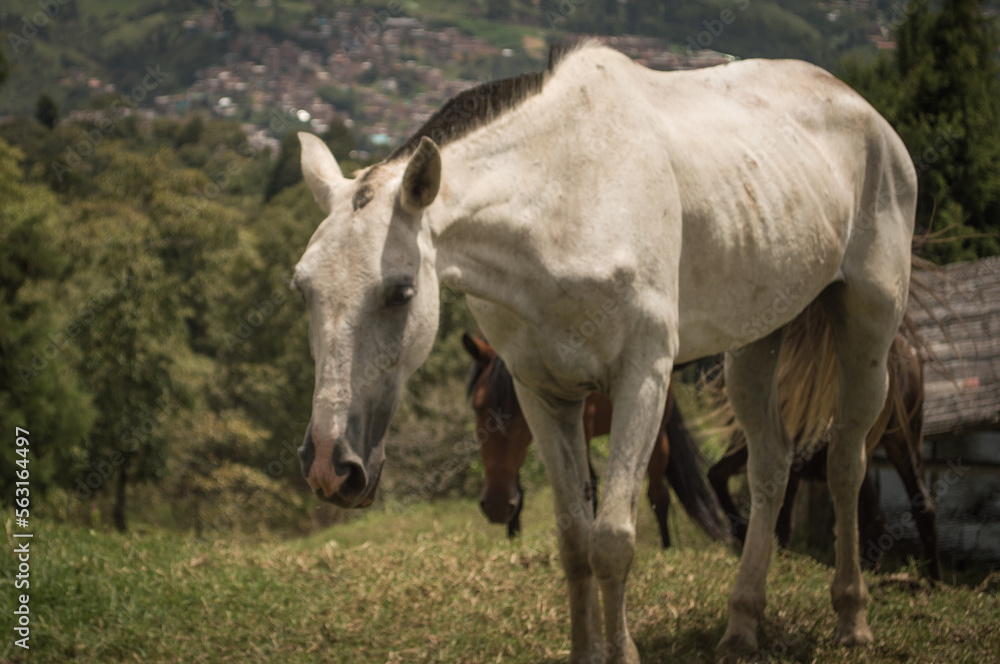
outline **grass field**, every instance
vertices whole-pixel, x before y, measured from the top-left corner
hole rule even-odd
[[[129,535],[54,524],[37,524],[31,547],[31,653],[11,644],[15,565],[11,555],[1,558],[2,662],[478,662],[564,662],[568,647],[568,615],[547,494],[531,495],[524,514],[525,533],[521,541],[507,542],[502,528],[485,523],[473,501],[420,504],[404,510],[386,509],[301,539],[209,539],[139,526]],[[933,590],[907,576],[868,577],[875,600],[869,614],[877,644],[867,651],[844,653],[829,644],[835,624],[827,593],[832,571],[802,555],[780,554],[771,569],[766,617],[761,632],[762,661],[829,662],[994,662],[1000,649],[1000,599],[995,582],[978,588],[944,587]],[[710,543],[675,509],[671,518],[676,547],[660,551],[650,510],[641,506],[639,551],[630,578],[629,619],[644,662],[708,662],[725,626],[726,596],[736,574],[737,557],[724,547]]]

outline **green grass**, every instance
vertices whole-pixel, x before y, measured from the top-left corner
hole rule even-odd
[[[52,523],[37,523],[31,561],[32,653],[10,646],[14,565],[10,555],[0,559],[0,628],[5,636],[0,662],[36,662],[551,662],[564,661],[569,645],[566,601],[547,492],[529,495],[521,541],[507,542],[502,528],[485,523],[473,501],[449,501],[371,514],[302,539],[197,539],[186,534],[138,526],[131,536]],[[995,584],[982,589],[942,587],[934,590],[900,577],[869,577],[875,599],[869,614],[877,643],[871,650],[845,653],[830,646],[835,620],[828,600],[832,570],[798,554],[777,555],[769,580],[769,602],[761,632],[762,649],[778,656],[763,661],[988,662],[1000,649],[1000,603]],[[708,662],[725,626],[726,598],[737,569],[736,555],[704,538],[676,509],[671,512],[675,549],[660,551],[650,509],[640,508],[639,550],[630,578],[629,618],[643,661]]]

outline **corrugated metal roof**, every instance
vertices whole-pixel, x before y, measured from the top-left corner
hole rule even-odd
[[[912,291],[909,310],[911,317],[935,358],[925,365],[924,433],[929,439],[958,431],[1000,427],[1000,256],[970,262],[951,264],[927,271],[915,271],[916,278],[935,295],[923,294],[920,289]]]

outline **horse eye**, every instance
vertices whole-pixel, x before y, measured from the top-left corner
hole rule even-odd
[[[401,285],[392,288],[387,295],[386,305],[390,307],[399,307],[408,304],[416,293],[415,288],[411,285]]]

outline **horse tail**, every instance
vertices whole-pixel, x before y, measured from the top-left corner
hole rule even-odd
[[[838,393],[838,367],[832,332],[825,309],[817,302],[813,302],[786,327],[779,356],[777,381],[780,409],[785,427],[796,447],[796,453],[799,458],[809,458],[826,446],[832,433],[831,426],[836,409]]]
[[[838,391],[838,368],[831,327],[824,309],[819,302],[813,302],[786,326],[780,351],[777,372],[779,406],[783,423],[793,443],[796,460],[808,460],[825,449],[833,432],[833,417],[836,410]],[[733,436],[726,457],[746,444],[742,431],[728,400],[723,371],[718,371],[704,380],[703,386],[716,400],[719,406],[705,418],[715,425],[710,427],[713,433]],[[867,451],[869,455],[887,426],[887,413],[883,413],[873,428],[874,436],[869,436]]]
[[[778,371],[779,395],[782,415],[787,429],[798,447],[797,455],[808,457],[825,447],[832,433],[830,426],[836,409],[838,374],[830,327],[824,309],[815,302],[787,326],[782,345]],[[915,308],[932,314],[930,301],[941,303],[949,310],[953,311],[948,303],[926,283],[924,274],[933,274],[934,266],[915,256],[911,256],[912,271],[908,290],[910,302],[890,347],[887,364],[888,372],[888,389],[886,403],[866,438],[866,455],[870,457],[885,435],[899,433],[919,456],[922,426],[923,386],[923,363],[940,362],[930,345],[920,332],[910,313]]]
[[[728,542],[732,539],[729,529],[721,515],[721,507],[702,470],[707,463],[690,433],[678,408],[674,404],[665,425],[669,447],[669,460],[665,472],[667,480],[687,513],[709,536],[716,540]]]

